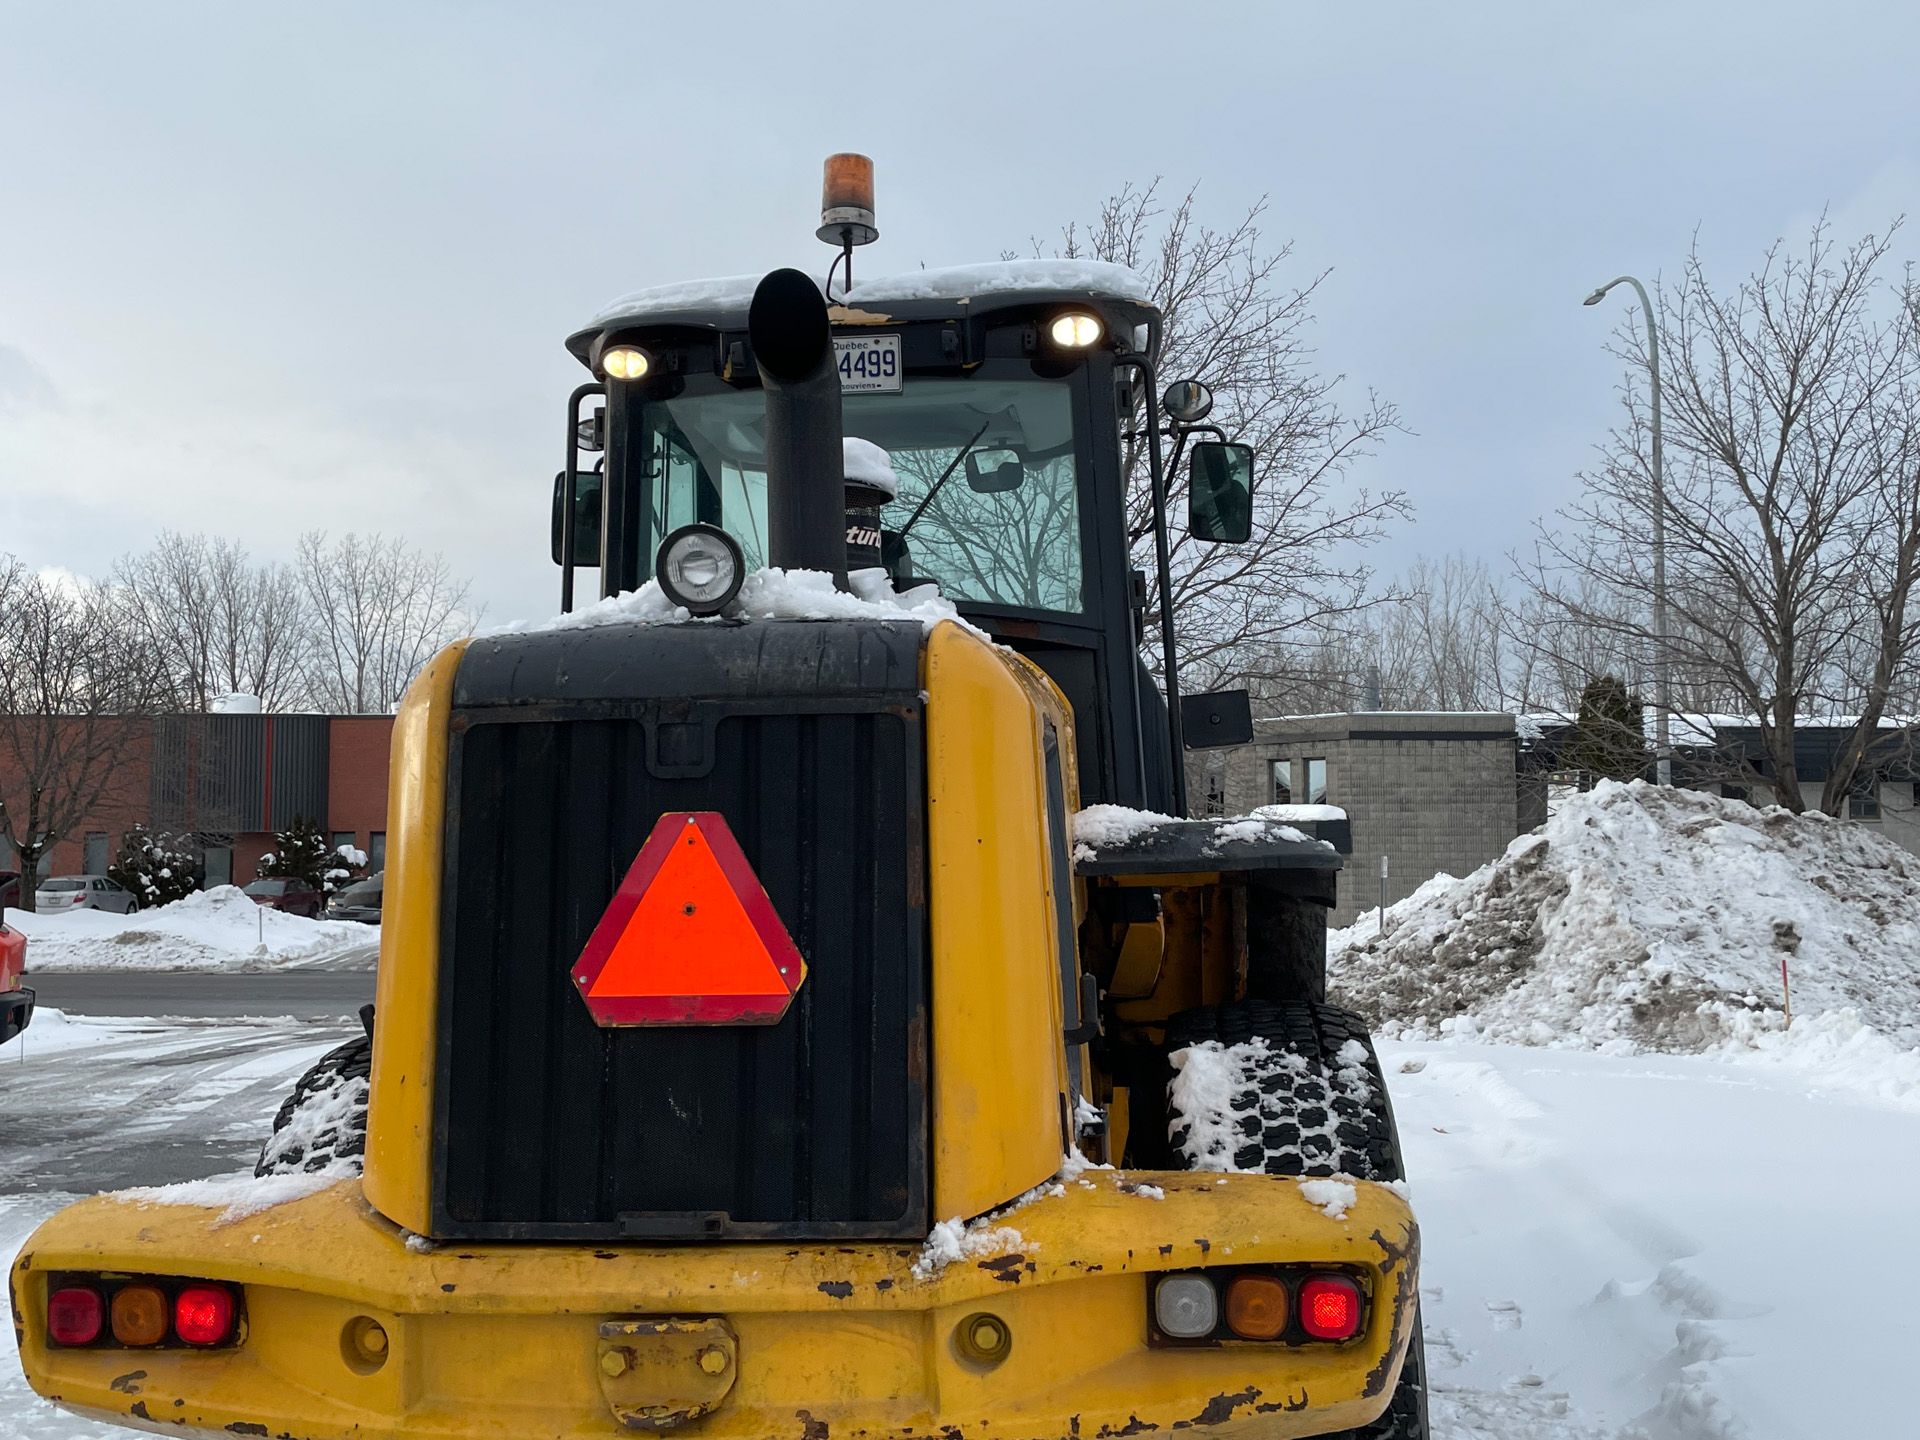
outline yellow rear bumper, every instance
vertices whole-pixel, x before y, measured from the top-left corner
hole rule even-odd
[[[917,1279],[918,1247],[743,1244],[641,1249],[505,1245],[420,1247],[369,1209],[355,1181],[226,1225],[213,1210],[92,1199],[48,1219],[22,1250],[11,1279],[23,1367],[39,1393],[90,1416],[161,1431],[302,1437],[605,1436],[623,1433],[609,1402],[602,1324],[643,1316],[720,1317],[737,1340],[737,1377],[715,1410],[674,1433],[756,1440],[1102,1440],[1160,1430],[1204,1429],[1219,1437],[1293,1437],[1366,1424],[1386,1406],[1412,1326],[1418,1244],[1412,1213],[1394,1190],[1363,1183],[1344,1219],[1329,1219],[1284,1178],[1099,1172],[1072,1181],[995,1222],[1018,1235]],[[1367,1331],[1346,1346],[1156,1349],[1148,1346],[1147,1271],[1253,1264],[1322,1263],[1360,1268],[1374,1297]],[[209,1352],[50,1349],[44,1330],[46,1277],[65,1270],[187,1275],[244,1285],[247,1330],[237,1349]],[[986,1310],[1011,1330],[1012,1350],[996,1367],[969,1361],[953,1342],[958,1322]],[[374,1366],[351,1341],[373,1318],[389,1336],[385,1361]],[[1141,1182],[1163,1188],[1164,1200],[1136,1193]]]

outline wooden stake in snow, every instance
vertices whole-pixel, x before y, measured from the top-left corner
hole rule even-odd
[[[1786,1023],[1790,1027],[1792,1018],[1787,956],[1783,953],[1781,959],[1781,969],[1783,992],[1783,1007]]]

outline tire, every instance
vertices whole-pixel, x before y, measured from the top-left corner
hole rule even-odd
[[[1321,1003],[1254,1000],[1182,1013],[1169,1021],[1166,1050],[1173,1073],[1168,1085],[1169,1139],[1175,1165],[1191,1169],[1237,1169],[1308,1178],[1338,1175],[1383,1182],[1404,1180],[1404,1165],[1388,1091],[1366,1024],[1351,1012]],[[1416,1301],[1413,1334],[1389,1408],[1369,1426],[1332,1433],[1325,1440],[1430,1440],[1423,1335]],[[1181,1051],[1210,1042],[1226,1048],[1249,1045],[1264,1041],[1238,1061],[1243,1087],[1230,1102],[1231,1118],[1183,1114],[1182,1101],[1192,1102],[1181,1077],[1193,1077],[1191,1057],[1174,1065]]]
[[[255,1176],[309,1173],[338,1169],[344,1174],[360,1174],[366,1142],[366,1119],[370,1080],[373,1006],[368,1005],[360,1013],[366,1033],[324,1055],[302,1076],[280,1107],[256,1165]]]
[[[1388,1091],[1365,1023],[1351,1012],[1324,1003],[1250,1001],[1184,1012],[1169,1021],[1166,1048],[1174,1073],[1169,1084],[1169,1136],[1176,1166],[1197,1169],[1235,1169],[1304,1177],[1346,1176],[1373,1181],[1400,1181],[1404,1174]],[[1174,1062],[1183,1050],[1209,1042],[1231,1049],[1259,1041],[1265,1046],[1246,1055],[1239,1066],[1246,1089],[1232,1101],[1232,1120],[1218,1117],[1200,1133],[1181,1111],[1183,1065]]]

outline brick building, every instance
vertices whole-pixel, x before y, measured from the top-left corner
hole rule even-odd
[[[366,851],[371,870],[384,868],[391,717],[234,714],[189,714],[128,718],[117,765],[98,806],[42,857],[42,874],[101,873],[134,823],[192,838],[200,847],[208,885],[248,882],[274,834],[300,818],[310,819],[337,844],[351,844]],[[0,839],[0,870],[19,868],[10,847]]]
[[[1346,810],[1352,827],[1352,852],[1332,922],[1342,926],[1380,901],[1380,858],[1389,860],[1388,902],[1403,898],[1436,873],[1465,874],[1501,853],[1518,832],[1515,718],[1505,713],[1429,713],[1361,712],[1258,720],[1252,744],[1215,751],[1196,761],[1202,772],[1192,778],[1191,791],[1229,815],[1271,803],[1332,804]]]

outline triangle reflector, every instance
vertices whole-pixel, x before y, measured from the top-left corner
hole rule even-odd
[[[805,973],[804,961],[723,817],[716,812],[671,812],[661,817],[621,882],[574,968],[573,978],[597,1024],[604,1026],[775,1024],[784,1016]]]

